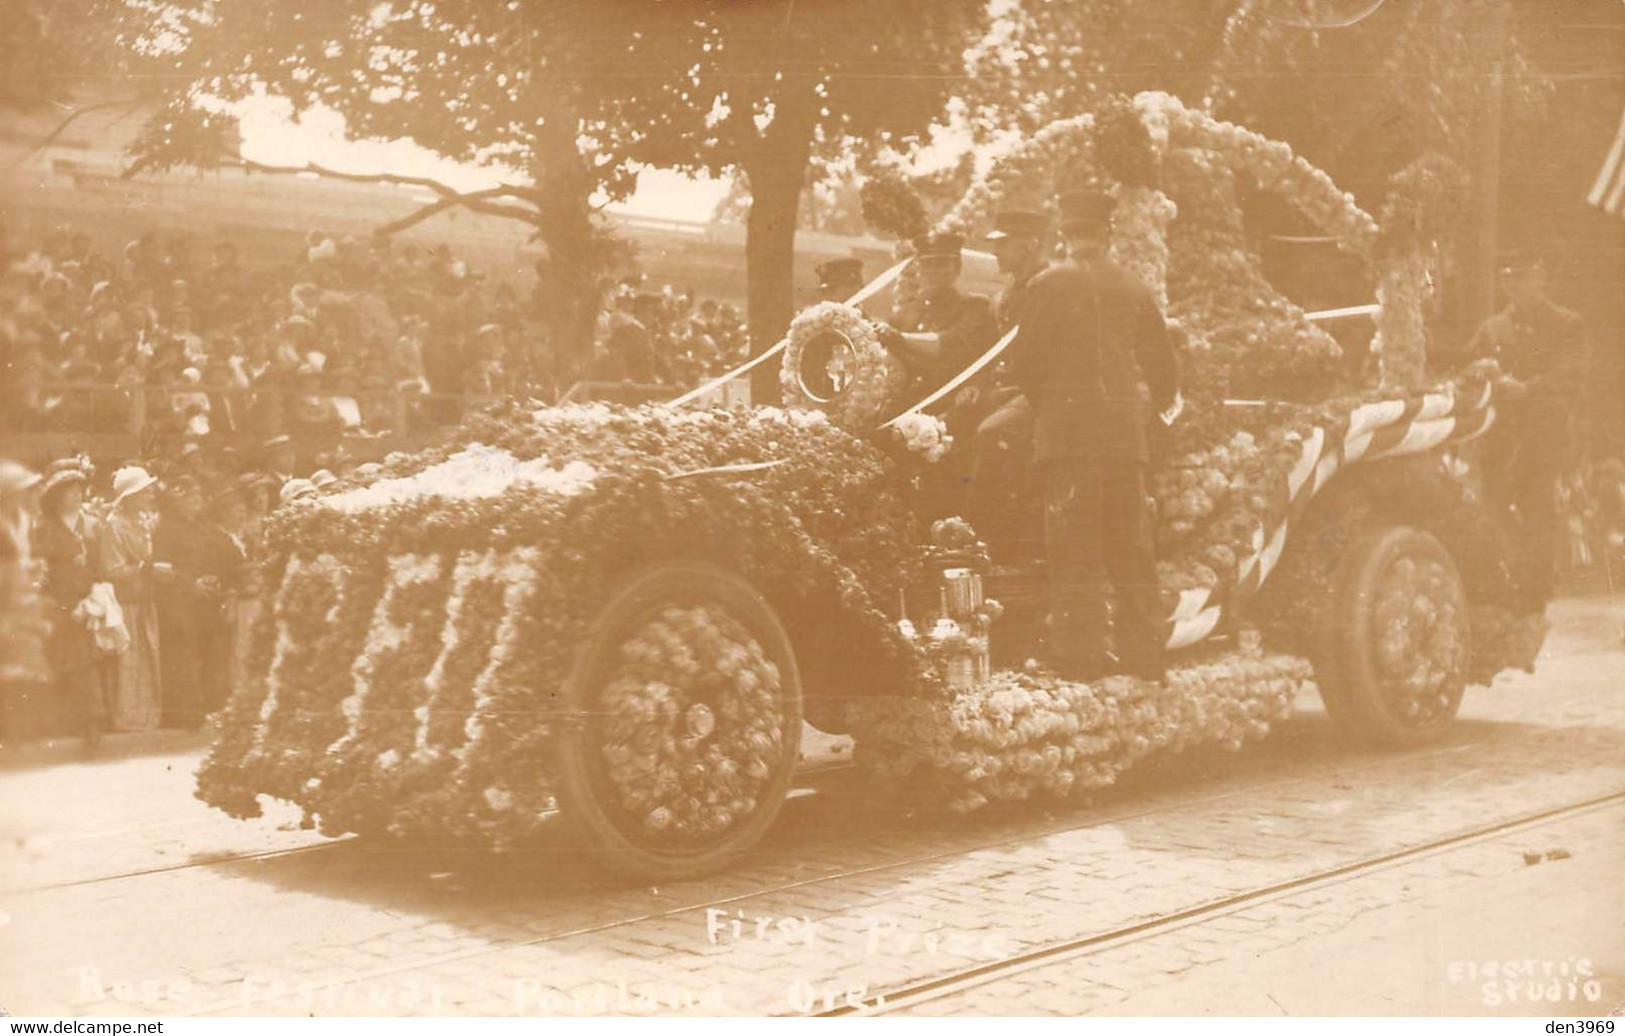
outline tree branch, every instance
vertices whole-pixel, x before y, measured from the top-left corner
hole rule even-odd
[[[493,204],[482,199],[501,195],[499,188],[467,194],[457,194],[439,199],[408,215],[374,229],[374,236],[383,237],[405,230],[451,208],[462,207],[484,214],[514,219],[534,225],[538,223],[538,215],[535,211],[514,206]]]
[[[462,207],[478,213],[516,220],[533,225],[539,224],[539,211],[514,205],[494,204],[491,199],[512,198],[541,207],[540,191],[520,186],[507,184],[472,192],[460,192],[440,182],[426,178],[389,173],[353,173],[335,170],[311,162],[303,166],[273,165],[247,159],[238,154],[236,159],[246,171],[276,174],[314,174],[322,177],[361,183],[383,183],[423,187],[440,195],[437,200],[405,216],[376,228],[373,232],[375,236],[386,236],[405,230],[451,208]]]
[[[16,169],[31,156],[43,150],[58,139],[76,119],[83,115],[102,110],[132,106],[141,102],[139,97],[115,101],[103,102],[74,109],[52,130],[12,164],[10,169]]]
[[[300,166],[266,164],[244,158],[240,154],[235,157],[246,171],[285,174],[309,173],[328,178],[361,183],[383,183],[422,187],[433,191],[445,199],[509,197],[540,204],[540,193],[534,189],[516,185],[506,184],[470,194],[464,194],[438,181],[426,178],[389,173],[352,173],[328,168],[313,162]]]

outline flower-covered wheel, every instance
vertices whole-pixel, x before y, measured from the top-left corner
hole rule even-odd
[[[1397,747],[1423,743],[1439,737],[1458,711],[1466,684],[1470,655],[1470,620],[1463,582],[1447,549],[1432,535],[1410,527],[1392,526],[1371,532],[1353,544],[1339,567],[1316,661],[1316,674],[1329,714],[1357,740],[1374,746]]]
[[[789,639],[770,607],[747,582],[719,567],[696,563],[667,563],[644,570],[616,594],[595,622],[566,687],[569,711],[576,718],[561,741],[560,798],[563,810],[616,870],[641,878],[669,880],[714,871],[757,842],[775,818],[788,791],[798,753],[802,722],[801,686]]]

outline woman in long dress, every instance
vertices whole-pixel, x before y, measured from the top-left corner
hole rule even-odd
[[[116,497],[111,513],[97,532],[97,559],[101,573],[113,586],[131,642],[118,661],[118,687],[110,727],[116,731],[144,730],[158,728],[162,714],[160,646],[155,587],[160,571],[154,568],[151,523],[156,504],[156,479],[139,467],[125,467],[114,474],[113,485]]]
[[[96,524],[83,507],[83,495],[88,479],[81,469],[65,465],[48,476],[41,491],[43,518],[36,532],[36,551],[45,565],[45,591],[53,607],[53,627],[50,644],[53,675],[70,731],[83,737],[87,743],[94,743],[104,729],[116,695],[116,659],[101,657],[90,629],[74,614],[96,580],[93,546]]]

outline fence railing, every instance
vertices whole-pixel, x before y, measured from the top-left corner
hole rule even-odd
[[[499,394],[479,393],[446,394],[421,391],[414,380],[409,387],[369,388],[346,393],[329,389],[318,392],[275,386],[160,386],[81,381],[55,381],[42,384],[28,413],[11,422],[26,431],[44,431],[142,435],[160,431],[197,413],[207,416],[212,429],[273,435],[289,431],[299,420],[289,416],[298,405],[325,407],[335,428],[373,432],[403,431],[416,423],[413,412],[428,409],[477,409],[504,397]]]
[[[71,451],[134,458],[156,443],[192,440],[253,454],[267,438],[288,433],[300,449],[313,451],[335,441],[358,440],[372,445],[360,452],[373,453],[425,444],[464,416],[509,396],[487,393],[446,394],[422,391],[422,383],[414,379],[395,386],[342,393],[329,390],[315,393],[282,386],[223,387],[130,385],[92,381],[47,381],[21,406],[8,406],[0,417],[0,454],[42,462]],[[661,384],[583,380],[561,395],[558,404],[600,401],[632,405],[672,398],[681,389]],[[207,414],[207,434],[187,430],[191,414]]]

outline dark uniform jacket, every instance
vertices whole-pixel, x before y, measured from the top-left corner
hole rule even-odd
[[[1497,359],[1504,371],[1539,390],[1579,392],[1584,390],[1588,361],[1588,338],[1583,319],[1575,312],[1553,304],[1524,309],[1511,306],[1480,325],[1469,348],[1473,359],[1490,358]]]
[[[1035,407],[1035,455],[1039,461],[1093,458],[1144,463],[1147,459],[1146,414],[1139,385],[1144,380],[1158,411],[1172,406],[1177,390],[1177,365],[1162,315],[1150,293],[1127,272],[1105,260],[1087,266],[1072,260],[1045,270],[1031,281],[1020,317],[1020,332],[1009,348],[1011,374]]]
[[[925,298],[900,330],[912,332],[936,332],[941,339],[941,357],[928,368],[917,373],[933,389],[954,376],[996,341],[996,325],[992,303],[987,297],[951,289]]]
[[[1528,397],[1497,399],[1499,438],[1509,448],[1514,440],[1521,442],[1522,455],[1537,479],[1550,478],[1555,472],[1545,470],[1565,465],[1574,446],[1576,433],[1595,419],[1589,339],[1582,316],[1550,303],[1526,308],[1512,306],[1481,324],[1470,345],[1472,357],[1497,359],[1503,370],[1528,386]]]
[[[1000,338],[1020,323],[1021,315],[1032,285],[1049,268],[1046,264],[1024,279],[1010,283],[999,296],[995,305],[996,335]],[[1012,344],[993,364],[991,371],[985,373],[980,382],[980,388],[996,390],[1014,387],[1014,377],[1012,373]]]

